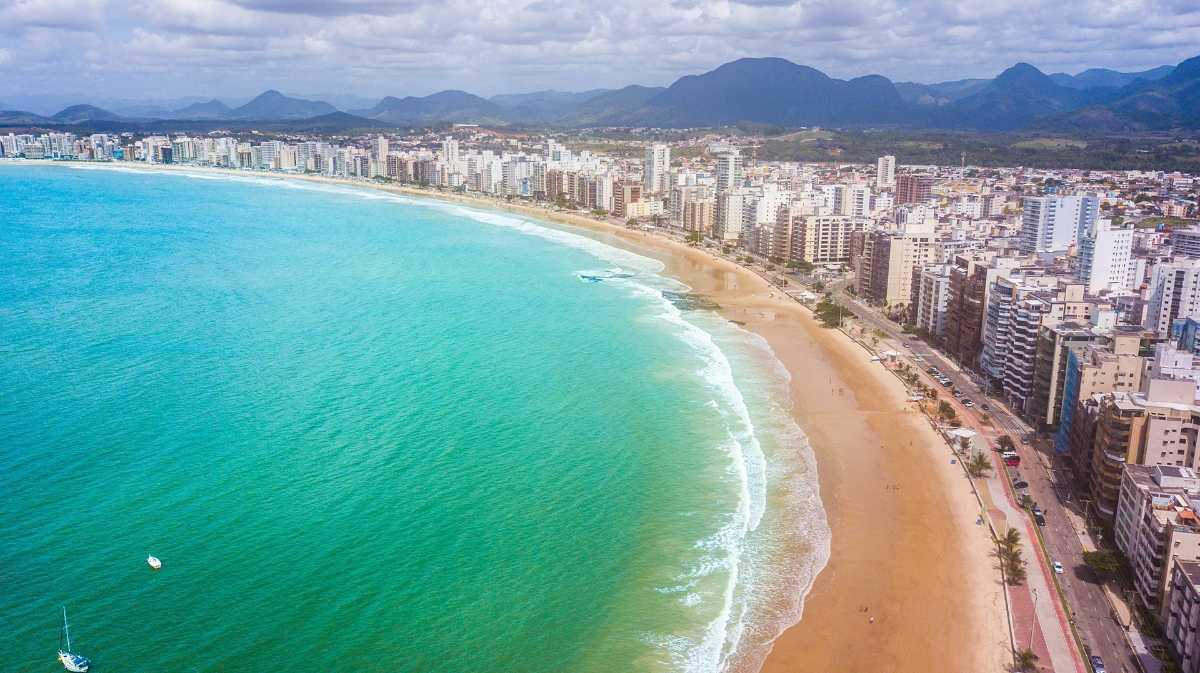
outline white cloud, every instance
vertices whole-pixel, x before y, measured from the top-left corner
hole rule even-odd
[[[98,85],[132,96],[147,93],[218,95],[247,94],[269,87],[295,91],[352,91],[363,95],[422,94],[446,88],[462,88],[484,94],[542,88],[581,89],[629,84],[662,84],[742,56],[780,56],[844,78],[877,72],[896,80],[932,81],[993,75],[1015,62],[1028,61],[1046,71],[1075,71],[1094,66],[1133,70],[1182,60],[1200,52],[1200,5],[1182,0],[825,0],[586,0],[136,0],[106,3],[102,0],[0,0],[0,32],[9,35],[4,48],[21,56],[19,88]],[[72,31],[72,44],[87,44],[87,52],[62,50],[54,31]]]

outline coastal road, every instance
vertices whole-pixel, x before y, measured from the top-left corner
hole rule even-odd
[[[845,290],[849,281],[841,281],[830,286],[833,296],[863,323],[882,332],[925,363],[913,362],[922,370],[933,365],[949,378],[956,389],[964,392],[977,406],[965,408],[949,395],[941,395],[952,400],[960,417],[978,429],[982,429],[981,414],[987,414],[996,428],[1013,438],[1023,459],[1020,474],[1029,485],[1029,494],[1045,512],[1046,525],[1040,529],[1044,546],[1049,557],[1045,562],[1060,561],[1066,572],[1046,580],[1056,581],[1066,597],[1068,613],[1088,653],[1101,656],[1110,672],[1135,673],[1142,671],[1126,638],[1125,628],[1115,616],[1108,598],[1083,561],[1086,533],[1082,528],[1061,458],[1055,454],[1050,441],[1034,439],[1031,445],[1020,441],[1024,437],[1033,437],[1032,429],[997,400],[987,397],[981,384],[940,353],[915,337],[905,336],[901,327],[851,296]],[[1150,673],[1157,673],[1157,662],[1143,654],[1140,658]],[[988,410],[981,409],[980,404],[987,404]],[[1028,558],[1031,566],[1037,561]]]

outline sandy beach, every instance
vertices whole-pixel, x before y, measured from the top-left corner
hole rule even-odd
[[[589,230],[606,240],[663,261],[669,274],[718,304],[723,316],[764,337],[792,375],[793,414],[811,441],[817,460],[822,500],[832,529],[831,557],[806,599],[802,621],[779,635],[763,669],[769,673],[863,671],[931,673],[1002,671],[1010,660],[1004,598],[986,526],[978,525],[979,508],[960,466],[951,464],[949,449],[910,402],[901,383],[859,346],[839,332],[820,327],[804,307],[774,290],[765,280],[745,268],[679,242],[576,215],[489,199],[362,182],[315,177],[236,173],[255,177],[309,180],[374,188],[417,197],[446,199],[476,207],[504,210]],[[228,176],[228,170],[154,166],[162,170],[213,171]]]

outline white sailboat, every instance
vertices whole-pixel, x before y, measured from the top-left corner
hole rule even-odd
[[[161,560],[155,556],[151,555],[147,557],[147,562],[150,567],[155,570],[161,569],[162,565]]]
[[[86,673],[90,667],[90,660],[83,656],[72,652],[69,634],[69,625],[67,619],[65,606],[63,606],[63,626],[60,632],[60,648],[58,654],[58,658],[66,670],[75,673]],[[63,647],[63,642],[65,638],[65,650]]]

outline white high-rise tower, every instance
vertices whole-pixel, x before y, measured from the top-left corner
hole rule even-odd
[[[888,155],[877,158],[877,171],[876,186],[879,188],[894,187],[896,183],[895,176],[896,161],[894,156]]]
[[[668,145],[656,143],[646,148],[643,166],[643,186],[645,194],[661,194],[666,192],[669,186],[668,179],[668,174],[670,163],[670,149]]]

